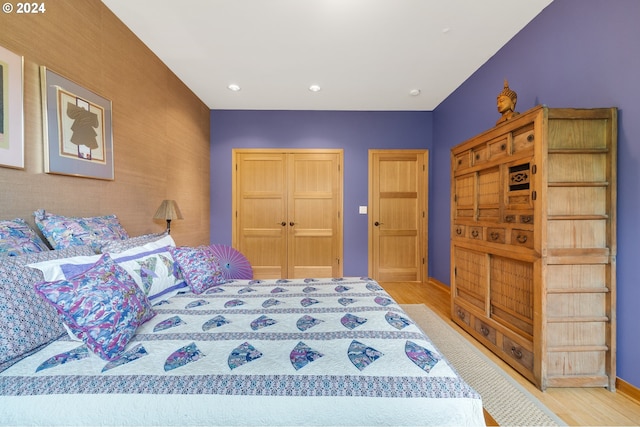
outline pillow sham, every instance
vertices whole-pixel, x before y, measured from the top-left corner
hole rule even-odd
[[[188,285],[194,294],[200,294],[211,287],[222,284],[226,282],[219,265],[219,261],[209,246],[189,247],[182,246],[180,247],[169,248],[179,266],[185,280]]]
[[[34,292],[34,285],[44,279],[42,272],[26,266],[35,262],[78,255],[88,255],[92,253],[92,249],[87,246],[76,246],[71,248],[58,251],[46,251],[8,257],[0,257],[0,372],[35,351],[63,335],[65,330],[56,310],[48,304],[43,304],[42,299]]]
[[[24,220],[20,218],[10,220],[0,220],[0,256],[14,256],[26,253],[48,251],[49,249],[46,244]]]
[[[120,240],[98,240],[97,243],[100,247],[101,253],[118,253],[150,243],[158,241],[169,234],[166,232],[142,235]]]
[[[155,312],[144,294],[127,271],[112,260],[109,254],[104,254],[94,265],[83,273],[70,279],[51,282],[39,282],[34,286],[35,290],[47,303],[52,305],[70,328],[73,334],[81,339],[89,349],[103,359],[110,361],[119,358],[138,327],[155,316]]]
[[[34,212],[35,223],[48,241],[54,249],[63,249],[67,247],[81,245],[90,245],[97,254],[100,250],[100,241],[109,240],[121,240],[129,237],[126,231],[122,226],[116,216],[112,215],[80,218],[81,217],[70,217],[51,214],[41,209]]]
[[[160,238],[144,245],[135,247],[119,253],[110,253],[111,258],[126,270],[132,277],[138,286],[144,291],[151,303],[169,298],[187,287],[184,278],[169,249],[175,246],[175,242],[170,235],[165,234]],[[100,259],[100,255],[92,255],[53,260],[31,264],[30,267],[39,269],[43,273],[45,281],[52,281],[68,279],[83,273]]]

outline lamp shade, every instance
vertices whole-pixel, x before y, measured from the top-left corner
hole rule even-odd
[[[153,219],[160,219],[169,221],[175,219],[184,219],[177,204],[174,200],[163,200],[156,212]]]

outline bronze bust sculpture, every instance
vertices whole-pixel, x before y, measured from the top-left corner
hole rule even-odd
[[[502,91],[498,94],[497,99],[497,108],[499,113],[501,113],[501,117],[496,123],[496,125],[506,121],[519,114],[519,113],[515,111],[515,107],[517,102],[517,93],[509,88],[507,78],[504,81],[504,87]]]

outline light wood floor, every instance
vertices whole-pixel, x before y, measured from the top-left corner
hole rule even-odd
[[[508,373],[520,384],[542,402],[560,418],[570,426],[612,426],[621,425],[632,426],[640,426],[640,402],[631,398],[628,394],[619,391],[611,392],[603,388],[550,388],[543,392],[539,390],[517,372],[487,350],[474,339],[450,320],[450,304],[448,287],[435,283],[418,283],[406,282],[390,283],[384,282],[380,283],[399,304],[424,304],[445,319],[450,325],[464,336],[486,355]],[[497,425],[493,419],[485,415],[488,425]]]

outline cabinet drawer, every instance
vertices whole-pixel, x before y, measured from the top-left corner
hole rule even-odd
[[[517,130],[513,132],[513,152],[516,153],[532,150],[535,140],[534,132],[533,128],[533,124],[528,126]]]
[[[492,327],[488,325],[480,320],[476,318],[475,321],[474,329],[479,333],[485,338],[495,345],[496,345],[496,330]]]
[[[455,156],[454,160],[454,164],[455,170],[461,170],[469,168],[471,166],[470,157],[470,152],[471,151],[467,150]]]
[[[529,230],[513,229],[511,232],[511,238],[510,242],[512,245],[525,247],[528,248],[534,248],[534,243],[533,232]]]
[[[453,228],[452,235],[455,237],[465,237],[466,235],[466,227],[463,225],[455,224]]]
[[[472,149],[472,163],[475,165],[483,163],[487,161],[489,157],[489,153],[488,148],[486,145],[481,145],[483,146],[479,146]]]
[[[454,304],[454,312],[453,314],[454,318],[459,320],[470,326],[471,316],[469,312],[463,308],[456,304],[455,306]]]
[[[501,138],[501,139],[489,142],[488,145],[489,157],[492,159],[500,158],[506,156],[508,153],[508,143],[506,138]]]
[[[488,242],[499,243],[505,243],[505,229],[501,228],[495,228],[491,227],[487,229],[487,234],[486,239]]]
[[[479,226],[471,226],[473,227],[469,227],[469,233],[468,237],[472,239],[476,239],[481,240],[483,239],[483,228]]]
[[[516,343],[510,339],[506,335],[503,338],[503,350],[507,355],[511,359],[516,361],[522,365],[530,371],[532,371],[534,362],[533,353]]]
[[[534,217],[533,214],[523,214],[511,213],[505,215],[504,220],[506,223],[513,224],[519,223],[522,224],[533,225],[534,221]]]

